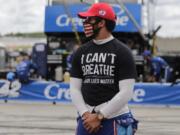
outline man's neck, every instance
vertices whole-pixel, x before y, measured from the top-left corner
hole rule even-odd
[[[111,34],[110,36],[104,39],[96,40],[94,38],[93,42],[97,45],[105,44],[106,43],[114,39],[114,38]]]
[[[104,35],[96,37],[95,40],[101,40],[109,38],[111,35],[111,34],[107,35]]]
[[[112,34],[110,32],[103,30],[102,29],[101,34],[100,32],[94,40],[101,40],[109,38]]]

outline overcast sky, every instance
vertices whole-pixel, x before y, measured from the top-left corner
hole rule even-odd
[[[14,32],[36,32],[38,31],[43,32],[44,30],[44,10],[46,3],[47,0],[0,0],[0,33],[3,34]],[[162,25],[162,29],[158,32],[158,36],[165,37],[180,37],[180,0],[157,0],[157,2],[155,10],[155,26]]]

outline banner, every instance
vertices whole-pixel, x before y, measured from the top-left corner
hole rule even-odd
[[[134,91],[133,99],[129,102],[131,103],[138,104],[148,104],[170,105],[180,105],[180,84],[171,86],[171,83],[136,83]]]
[[[14,81],[12,84],[12,88],[10,90],[9,87],[9,81],[0,81],[0,99],[7,100],[14,100],[33,101],[43,101],[62,102],[71,102],[69,87],[69,84],[52,82],[42,81],[33,81],[28,84],[22,84],[18,81]]]
[[[72,21],[75,26],[75,28],[78,32],[82,32],[83,30],[82,24],[82,20],[78,18],[77,13],[79,12],[86,11],[89,7],[89,5],[85,4],[71,4],[65,5],[61,4],[63,5],[51,6],[47,6],[45,10],[45,32],[73,32],[73,28]],[[121,5],[113,4],[113,8],[117,16],[116,26],[115,31],[118,32],[136,32],[138,31],[131,20],[125,12],[120,6]],[[137,4],[125,4],[126,7],[135,19],[141,28],[141,5]]]
[[[61,102],[67,102],[67,103],[71,102],[70,92],[69,88],[69,84],[65,83],[50,82],[44,81],[33,81],[28,84],[22,84],[17,81],[14,81],[11,86],[12,86],[10,90],[9,88],[9,84],[11,84],[7,81],[0,81],[0,100],[12,100],[33,101],[40,101]],[[136,83],[135,85],[134,94],[132,100],[129,102],[132,104],[138,104],[169,105],[180,105],[180,84],[172,86],[171,85],[170,83],[162,83],[164,84],[156,83]]]

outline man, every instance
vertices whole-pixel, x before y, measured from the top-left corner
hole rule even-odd
[[[149,50],[145,50],[143,53],[143,55],[146,61],[147,61],[147,65],[149,65],[150,69],[150,75],[152,79],[151,79],[152,81],[163,82],[168,82],[171,78],[172,69],[170,67],[166,61],[162,58],[158,56],[152,56],[151,52]]]
[[[21,83],[27,83],[29,82],[29,78],[31,74],[31,70],[37,70],[37,68],[35,64],[30,61],[28,54],[24,53],[21,54],[23,58],[21,62],[20,60],[20,62],[16,67],[16,73],[17,77]]]
[[[72,100],[80,116],[78,119],[77,131],[77,135],[133,135],[133,128],[132,128],[134,121],[128,107],[128,101],[132,98],[136,75],[136,71],[134,61],[130,50],[124,44],[113,37],[111,33],[114,29],[116,20],[116,16],[111,6],[106,3],[97,3],[92,5],[88,11],[79,13],[78,16],[84,20],[84,30],[86,37],[93,39],[80,47],[76,52],[73,57],[71,73],[70,86]]]

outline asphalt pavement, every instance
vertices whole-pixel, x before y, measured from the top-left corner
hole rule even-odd
[[[77,114],[75,109],[72,104],[65,104],[59,103],[55,105],[51,103],[46,103],[16,102],[12,102],[4,103],[2,100],[0,103],[0,135],[75,135],[76,122],[76,118]],[[180,107],[151,106],[129,105],[133,113],[140,122],[139,125],[139,129],[136,135],[180,135]]]

